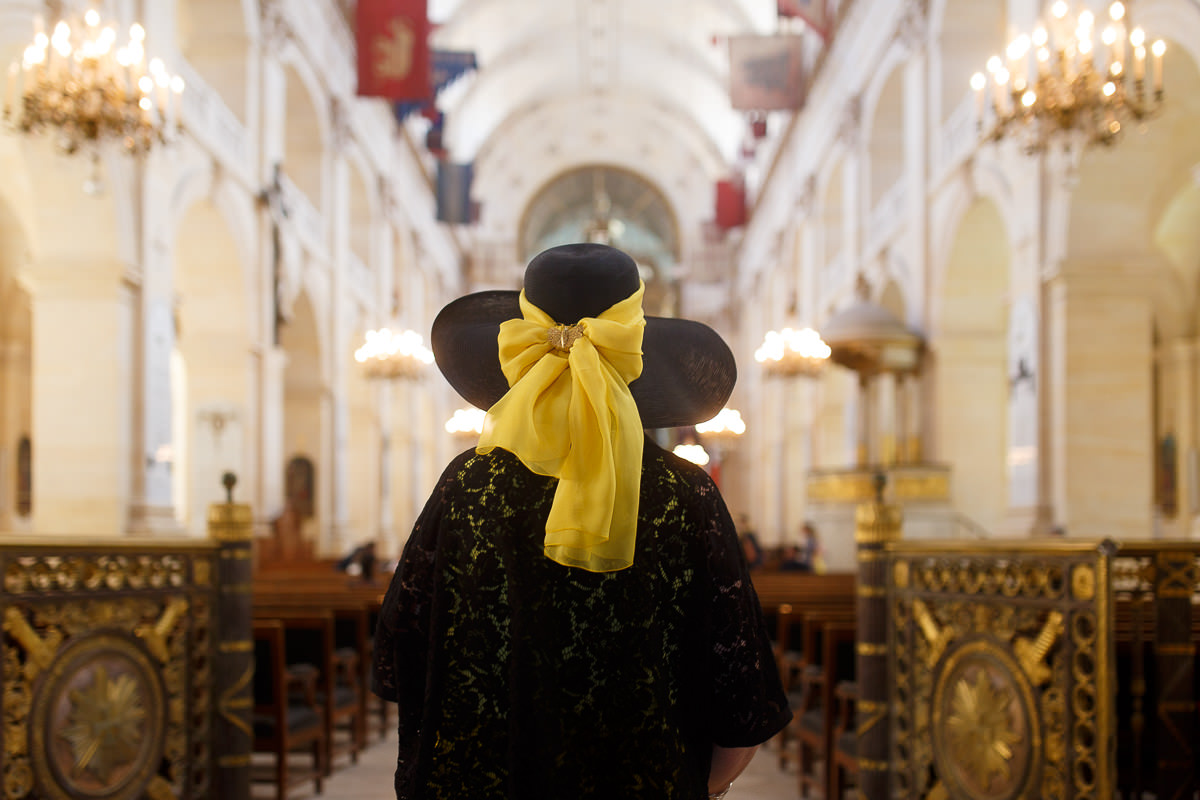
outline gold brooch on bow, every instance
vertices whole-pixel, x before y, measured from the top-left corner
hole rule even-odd
[[[546,339],[554,349],[563,352],[569,352],[573,343],[584,334],[580,325],[574,325],[557,325],[546,330]]]

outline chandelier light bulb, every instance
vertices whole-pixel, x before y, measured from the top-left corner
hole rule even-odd
[[[1048,40],[1048,33],[1045,27],[1040,26],[1034,30],[1031,38],[1032,44],[1040,48],[1047,44]]]
[[[1160,58],[1165,54],[1166,48],[1166,44],[1164,40],[1160,39],[1154,42],[1152,46],[1151,51],[1155,57]]]
[[[747,428],[739,410],[724,407],[718,414],[711,419],[696,425],[695,430],[701,434],[728,435],[738,436],[744,433]]]
[[[703,466],[708,464],[710,460],[709,455],[701,445],[697,444],[680,444],[675,446],[673,450],[674,454],[699,466]]]
[[[482,434],[486,414],[484,410],[472,407],[456,409],[450,419],[445,423],[444,427],[447,432],[453,434]]]
[[[1113,2],[1109,9],[1110,18],[1115,21],[1119,21],[1125,17],[1125,7],[1123,3],[1119,2]]]
[[[1052,7],[1051,11],[1054,17],[1061,20],[1065,18],[1069,10],[1068,5],[1064,0],[1057,0]]]

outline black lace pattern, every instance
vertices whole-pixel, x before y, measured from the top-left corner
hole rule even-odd
[[[634,566],[614,573],[593,573],[556,564],[541,553],[544,527],[556,480],[531,473],[511,454],[498,449],[483,457],[468,450],[448,466],[417,521],[384,601],[376,636],[373,689],[399,707],[399,749],[395,788],[399,800],[463,799],[558,800],[565,798],[704,798],[713,744],[732,747],[761,744],[784,727],[791,715],[777,674],[761,612],[731,520],[716,486],[702,470],[646,440]]]

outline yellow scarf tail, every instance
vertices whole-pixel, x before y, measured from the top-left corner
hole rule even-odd
[[[546,526],[545,554],[556,562],[596,572],[617,571],[632,565],[637,527],[643,439],[640,415],[628,386],[642,371],[642,340],[645,321],[642,306],[644,286],[597,317],[581,319],[576,325],[562,326],[520,294],[520,305],[524,318],[502,322],[498,339],[500,363],[511,389],[489,409],[476,452],[486,453],[496,446],[514,453],[532,472],[559,478]]]

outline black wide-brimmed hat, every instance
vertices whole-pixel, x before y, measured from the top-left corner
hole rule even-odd
[[[647,316],[643,339],[643,374],[629,385],[645,428],[666,428],[692,425],[713,418],[725,405],[736,381],[736,364],[730,349],[718,334],[708,326],[692,320]],[[500,365],[497,342],[501,322],[522,317],[518,291],[491,290],[467,295],[447,304],[432,323],[431,344],[438,367],[454,389],[469,402],[482,409],[488,409],[510,389]],[[586,317],[596,317],[634,293],[641,283],[635,260],[622,251],[602,244],[583,243],[554,247],[533,257],[524,275],[524,289],[527,299],[562,325],[571,325]]]

